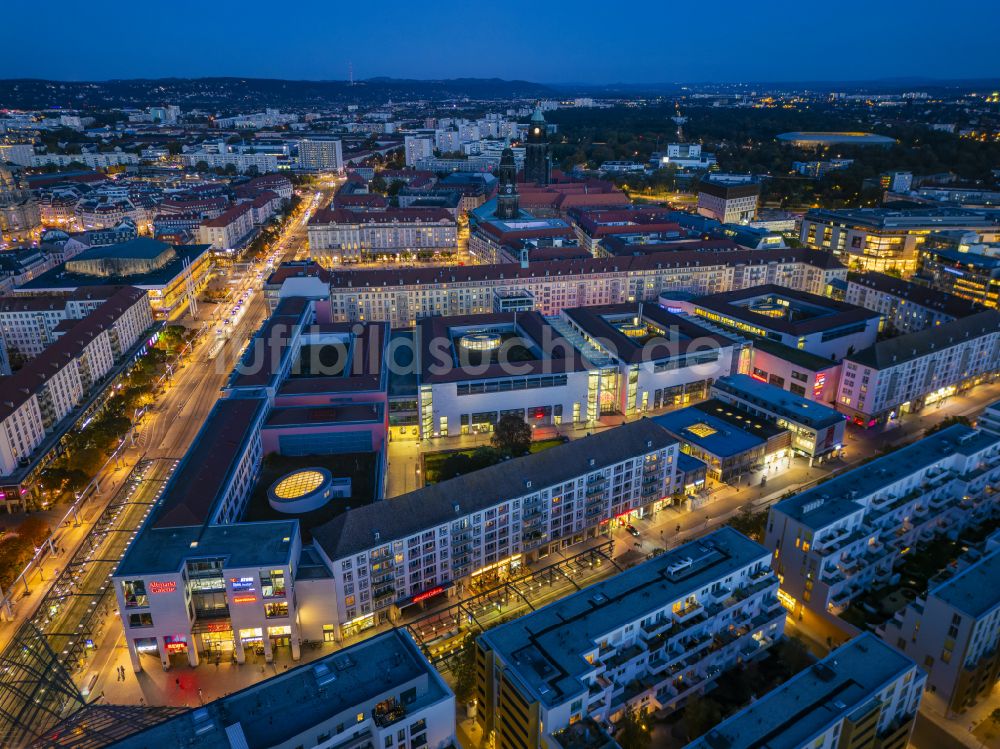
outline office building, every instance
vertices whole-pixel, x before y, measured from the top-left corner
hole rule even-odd
[[[677,299],[676,305],[712,323],[758,339],[763,339],[833,360],[841,359],[850,352],[859,351],[875,343],[880,319],[879,313],[815,294],[771,284],[688,299]]]
[[[344,165],[341,139],[309,137],[298,140],[298,168],[307,171],[330,171],[338,173],[343,173]]]
[[[711,729],[684,749],[754,749],[766,747],[849,747],[853,749],[906,749],[912,732],[926,678],[913,661],[888,647],[870,633],[863,633],[836,649],[825,658],[802,671],[780,686],[754,699],[750,705]]]
[[[904,277],[912,276],[917,270],[918,250],[930,233],[947,229],[981,229],[991,225],[991,219],[983,212],[957,208],[937,207],[900,210],[877,208],[845,209],[841,210],[814,209],[807,212],[801,221],[800,240],[807,247],[831,251],[852,270],[881,272],[896,271]]]
[[[764,418],[791,432],[791,447],[794,452],[809,458],[811,466],[813,461],[838,452],[843,447],[846,422],[845,416],[834,409],[743,374],[737,374],[716,379],[711,388],[712,397],[757,417]]]
[[[941,699],[952,712],[961,713],[990,695],[1000,675],[1000,591],[995,583],[1000,577],[1000,540],[995,535],[980,548],[969,549],[958,561],[933,578],[927,591],[880,626],[876,632],[888,644],[905,653],[922,667],[927,674],[927,689]]]
[[[632,244],[654,243],[681,239],[684,234],[680,226],[672,218],[672,211],[654,208],[630,207],[625,209],[607,210],[582,208],[574,209],[569,212],[580,246],[586,249],[593,257],[607,257],[613,254],[604,247],[604,243],[613,238]]]
[[[760,194],[760,185],[752,182],[732,182],[708,179],[698,182],[697,211],[699,215],[712,218],[724,224],[745,224],[756,218]]]
[[[873,272],[849,273],[844,299],[847,303],[867,308],[879,313],[882,317],[881,330],[898,335],[902,335],[941,325],[981,311],[981,307],[971,301],[947,292],[885,274]]]
[[[994,309],[1000,307],[1000,257],[976,253],[945,249],[936,249],[925,247],[919,250],[919,270],[914,280],[931,288]]]
[[[666,151],[652,153],[650,159],[650,164],[654,169],[667,168],[672,166],[680,170],[708,170],[717,164],[715,154],[703,152],[701,144],[693,143],[673,143],[668,145]]]
[[[457,246],[457,225],[455,217],[444,208],[400,208],[368,212],[333,209],[320,210],[309,220],[308,233],[310,253],[318,262],[334,264],[347,260],[360,260],[385,255],[397,258],[415,257],[419,255],[456,252]]]
[[[1000,435],[959,425],[954,425],[775,504],[769,513],[764,546],[774,550],[774,566],[781,580],[782,600],[794,615],[805,607],[818,614],[839,614],[860,592],[889,583],[904,554],[935,537],[959,534],[965,526],[977,524],[996,513],[998,498],[993,488],[1000,477]]]
[[[896,418],[906,413],[917,412],[954,394],[994,380],[1000,370],[1000,311],[986,310],[978,313],[931,328],[877,342],[873,346],[848,355],[844,359],[836,407],[860,426],[871,426]]]
[[[691,696],[707,690],[728,670],[765,652],[783,633],[785,613],[776,597],[778,587],[766,549],[730,528],[723,528],[696,541],[689,542],[558,601],[485,632],[477,639],[477,719],[485,734],[498,749],[541,746],[576,746],[569,740],[574,724],[588,718],[598,725],[618,721],[626,710],[671,711]]]
[[[557,314],[562,308],[643,301],[655,302],[663,290],[679,290],[702,295],[771,283],[821,295],[832,280],[846,277],[846,269],[823,252],[784,250],[729,252],[686,252],[576,261],[543,261],[529,264],[527,268],[515,264],[436,268],[401,268],[389,270],[334,271],[331,275],[330,293],[334,321],[387,320],[395,327],[409,327],[417,320],[430,315],[460,315],[494,312],[496,299],[516,294],[528,299],[532,308],[546,315]]]
[[[757,380],[786,390],[790,393],[821,404],[834,404],[838,396],[842,367],[841,362],[763,338],[754,338],[750,358],[750,365],[745,373]]]

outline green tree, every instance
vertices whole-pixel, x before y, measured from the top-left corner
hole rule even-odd
[[[18,536],[26,540],[31,543],[33,547],[38,547],[48,538],[51,533],[51,529],[49,525],[43,518],[36,516],[31,516],[26,518],[16,530]]]
[[[454,689],[456,700],[463,705],[471,701],[475,695],[476,681],[476,650],[475,635],[471,635],[465,646],[452,662],[455,670],[454,675],[455,680]]]
[[[514,457],[526,454],[530,448],[532,437],[531,427],[521,418],[513,414],[505,414],[499,421],[491,438],[491,443],[497,450]]]
[[[752,539],[759,542],[763,541],[764,537],[765,528],[768,516],[768,510],[762,510],[758,512],[753,512],[749,506],[743,506],[740,510],[738,514],[734,516],[726,524]]]
[[[811,665],[815,660],[802,640],[796,637],[786,637],[775,645],[778,661],[788,669],[790,675],[796,674]]]
[[[721,706],[712,699],[700,695],[696,695],[689,698],[684,709],[683,724],[689,741],[694,741],[720,722],[723,716]]]
[[[401,180],[395,179],[389,184],[386,190],[387,196],[393,197],[397,196],[401,189],[405,186],[405,182]]]
[[[369,189],[371,193],[385,194],[388,188],[386,181],[381,174],[376,174],[369,183]]]
[[[627,709],[623,716],[615,725],[615,731],[614,738],[623,749],[649,749],[652,743],[652,738],[645,720],[644,714],[632,709]]]

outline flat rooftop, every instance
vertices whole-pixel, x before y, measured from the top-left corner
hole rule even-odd
[[[444,317],[430,317],[418,321],[415,333],[421,383],[439,383],[512,377],[511,367],[516,366],[517,376],[548,375],[585,370],[588,365],[577,349],[567,340],[537,311],[515,313],[498,313]],[[509,366],[501,360],[492,360],[488,363],[467,357],[459,348],[462,335],[478,333],[513,334],[505,338],[501,348],[503,355],[508,357]]]
[[[868,463],[841,474],[823,483],[773,505],[774,510],[794,519],[816,532],[860,510],[864,506],[850,498],[870,496],[931,465],[951,454],[971,455],[981,450],[1000,443],[1000,434],[978,431],[964,425],[956,424]]]
[[[714,382],[713,387],[723,392],[740,398],[780,416],[817,430],[833,426],[845,420],[845,416],[834,409],[771,384],[761,382],[748,375],[739,374],[721,377]]]
[[[208,522],[237,462],[265,411],[266,401],[262,399],[222,399],[216,403],[165,489],[159,506],[151,517],[150,527],[167,528],[181,526],[200,526]]]
[[[876,208],[826,209],[813,209],[806,213],[805,220],[846,223],[852,225],[878,230],[893,229],[929,228],[936,229],[960,226],[987,226],[991,224],[991,220],[984,211],[949,207],[929,207],[908,209]]]
[[[821,296],[773,284],[765,284],[753,287],[704,296],[696,299],[695,304],[699,314],[706,310],[743,321],[767,330],[771,330],[795,336],[826,331],[860,322],[879,319],[880,314],[874,311]]]
[[[978,619],[1000,605],[1000,587],[997,582],[1000,578],[1000,548],[930,589],[928,596],[940,599],[960,611]]]
[[[715,411],[716,407],[724,407],[732,411],[732,407],[717,400],[710,401],[663,414],[651,419],[678,439],[696,446],[715,456],[726,458],[741,454],[766,444],[770,430],[761,429],[752,431],[754,427],[735,424],[722,418],[722,414]]]
[[[126,284],[145,289],[158,289],[169,285],[184,272],[184,260],[189,261],[192,265],[210,251],[210,245],[173,245],[176,256],[161,268],[150,272],[124,276],[98,276],[68,272],[65,268],[65,264],[53,268],[19,287],[20,291],[63,291],[72,290],[82,286],[98,286]]]
[[[223,525],[163,527],[146,525],[129,548],[115,572],[116,576],[167,574],[178,572],[188,558],[222,557],[228,567],[250,567],[289,564],[293,543],[298,541],[299,527],[296,519],[266,522],[244,522]]]
[[[754,350],[759,350],[780,359],[813,372],[825,371],[840,366],[840,362],[825,358],[796,347],[788,346],[778,342],[764,338],[754,337],[752,341]]]
[[[572,479],[645,453],[675,444],[676,440],[650,419],[641,419],[636,421],[568,442],[550,449],[511,460],[422,488],[397,497],[352,510],[313,530],[313,537],[331,559],[365,551],[376,544],[375,533],[379,535],[379,543],[402,539],[426,529],[452,521],[457,511],[463,515]]]
[[[435,671],[426,661],[405,630],[393,629],[214,701],[127,738],[114,745],[120,749],[165,749],[170,746],[191,749],[217,749],[221,747],[242,746],[252,749],[282,746],[322,723],[344,713],[361,709],[367,714],[367,707],[385,696],[398,697],[403,688],[416,685],[417,699],[411,709],[434,703],[450,694]],[[352,727],[356,716],[352,714],[348,723]],[[351,727],[343,734],[345,739],[350,735]]]
[[[779,687],[759,697],[746,708],[719,724],[702,737],[688,745],[685,749],[780,749],[807,746],[812,739],[836,722],[866,708],[881,690],[915,668],[914,662],[883,642],[872,633],[863,633],[835,650],[826,658],[804,670]]]
[[[242,359],[233,370],[227,383],[227,388],[253,388],[276,387],[282,371],[287,371],[287,363],[293,352],[291,341],[307,321],[310,304],[307,299],[300,297],[290,297],[280,301],[275,310],[254,335]]]
[[[1000,329],[1000,310],[989,309],[930,328],[880,341],[871,346],[845,358],[862,366],[878,370],[902,364],[975,337],[987,335]]]
[[[626,363],[660,360],[697,352],[707,353],[712,350],[733,345],[733,341],[701,325],[696,318],[672,313],[655,304],[626,304],[621,304],[567,309],[562,312],[574,325],[597,341],[614,357]]]
[[[767,568],[769,556],[767,549],[731,528],[724,527],[700,539],[687,543],[576,593],[486,632],[479,639],[499,654],[536,699],[551,707],[588,691],[581,677],[595,668],[583,656],[597,648],[610,632],[642,618],[646,613],[661,609],[686,596],[758,561]],[[672,574],[669,569],[687,560],[692,562]]]

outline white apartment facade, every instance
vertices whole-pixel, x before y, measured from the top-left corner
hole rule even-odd
[[[523,564],[598,535],[612,523],[643,514],[672,492],[678,443],[652,422],[638,421],[532,455],[426,487],[393,499],[394,510],[390,519],[377,503],[351,510],[315,532],[317,544],[333,573],[332,589],[326,586],[325,595],[334,608],[338,639],[394,619],[399,611],[411,603],[444,593],[470,579],[485,574],[502,578]]]
[[[198,228],[199,243],[209,244],[215,249],[221,250],[235,248],[240,239],[252,231],[254,224],[254,215],[252,203],[243,203],[232,208],[215,218],[204,221]]]
[[[196,151],[182,155],[185,165],[192,168],[203,162],[210,168],[234,166],[239,173],[246,173],[253,167],[261,174],[278,171],[278,158],[277,154],[261,153],[247,153]]]
[[[975,385],[993,381],[1000,370],[1000,311],[988,310],[931,328],[878,342],[874,346],[844,358],[836,406],[859,426],[871,426],[916,411]]]
[[[848,275],[845,301],[880,313],[883,319],[882,329],[901,334],[906,334],[941,325],[978,311],[971,303],[949,294],[879,273],[870,272]]]
[[[992,490],[1000,479],[1000,435],[955,425],[771,506],[764,544],[774,551],[774,565],[780,577],[783,603],[795,614],[806,608],[820,614],[839,614],[861,591],[889,583],[904,554],[919,543],[947,534],[954,534],[997,513],[999,496]]]
[[[420,159],[424,159],[431,158],[435,149],[435,139],[430,135],[405,135],[404,141],[405,164],[409,167],[414,167]]]
[[[651,256],[573,261],[536,262],[524,269],[517,265],[501,265],[379,271],[335,271],[329,288],[334,321],[387,320],[395,327],[410,327],[421,318],[432,315],[461,315],[494,312],[496,298],[526,294],[536,311],[552,316],[564,308],[641,301],[656,302],[661,292],[682,290],[701,295],[772,283],[822,295],[832,280],[846,278],[847,269],[837,263],[828,266],[817,254],[791,250],[766,250],[743,253],[670,253],[670,259]]]
[[[713,685],[727,670],[763,654],[783,633],[785,612],[777,598],[778,584],[765,548],[727,527],[690,542],[481,635],[477,641],[477,697],[481,707],[477,719],[486,736],[500,749],[528,746],[574,746],[561,740],[570,726],[589,718],[599,726],[619,721],[627,711],[669,712]]]
[[[963,712],[991,694],[1000,672],[1000,594],[995,582],[1000,578],[1000,541],[995,534],[981,549],[971,549],[958,563],[957,569],[943,571],[923,596],[907,606],[878,628],[877,632],[884,641],[914,659],[928,674],[927,689],[940,697],[953,712]]]

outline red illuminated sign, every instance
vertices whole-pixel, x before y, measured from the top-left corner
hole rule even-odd
[[[177,585],[175,581],[153,581],[149,583],[148,589],[150,594],[172,593],[176,591]]]
[[[254,595],[239,595],[233,597],[233,602],[236,604],[242,604],[255,602],[258,598]]]
[[[751,371],[750,375],[752,378],[757,380],[761,382],[767,382],[767,378],[763,376],[757,374]]]
[[[814,383],[813,388],[814,397],[820,397],[824,388],[826,381],[826,375],[823,373],[817,373]]]
[[[444,587],[438,586],[416,595],[413,598],[413,602],[416,603],[430,598],[440,594],[440,593],[444,592]]]

